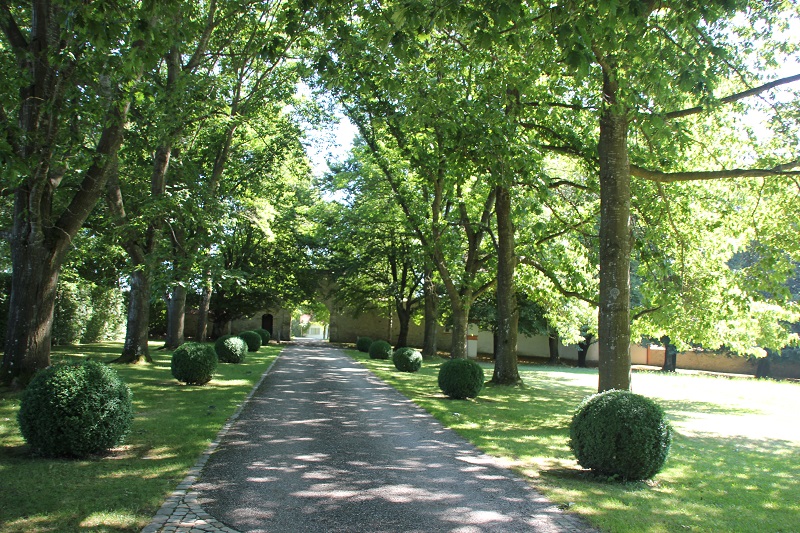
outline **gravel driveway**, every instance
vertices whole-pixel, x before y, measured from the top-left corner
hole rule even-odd
[[[212,516],[240,532],[388,532],[593,531],[583,521],[556,508],[514,474],[500,466],[337,349],[323,344],[300,343],[285,348],[272,370],[206,464],[199,481],[192,488],[200,505]]]

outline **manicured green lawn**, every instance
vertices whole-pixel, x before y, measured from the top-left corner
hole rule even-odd
[[[135,414],[132,430],[125,443],[105,456],[83,461],[32,458],[19,432],[16,417],[20,395],[0,390],[0,532],[55,531],[139,531],[150,521],[165,499],[175,488],[280,351],[276,346],[262,347],[257,353],[249,353],[243,364],[220,364],[212,381],[201,387],[183,385],[172,378],[170,371],[170,352],[154,350],[160,345],[153,342],[150,347],[156,363],[129,366],[113,365],[133,390]],[[96,360],[110,361],[121,352],[121,343],[107,343],[56,350],[53,359],[89,356]]]
[[[606,532],[666,533],[683,531],[781,533],[800,532],[800,384],[700,376],[636,373],[633,377],[633,391],[656,399],[665,409],[674,427],[674,442],[665,469],[650,482],[618,483],[595,478],[578,467],[568,448],[568,427],[573,411],[584,397],[597,391],[597,370],[536,366],[521,366],[525,387],[517,388],[487,386],[476,400],[463,401],[446,399],[438,389],[436,378],[440,362],[426,361],[418,374],[397,373],[390,361],[369,360],[364,354],[350,350],[351,355],[447,425],[490,454],[504,458],[555,502],[580,514]],[[491,368],[485,365],[487,381],[491,376]]]

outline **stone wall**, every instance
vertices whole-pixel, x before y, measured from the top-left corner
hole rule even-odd
[[[374,309],[357,312],[330,312],[329,338],[331,342],[346,343],[355,343],[359,336],[370,337],[375,340],[386,340],[391,343],[395,343],[399,334],[399,322],[395,314],[391,318]],[[424,326],[420,323],[416,323],[412,320],[409,327],[408,343],[412,346],[421,347],[423,343],[424,333]],[[440,325],[437,337],[437,350],[449,351],[451,346],[451,334]]]
[[[390,320],[386,314],[382,315],[376,310],[370,311],[366,310],[359,313],[331,312],[330,337],[331,342],[354,343],[359,336],[366,336],[376,339],[382,339],[394,344],[399,333],[399,324],[395,315]],[[530,337],[520,336],[518,340],[518,354],[523,356],[549,358],[548,338],[544,336]],[[493,354],[493,332],[484,330],[476,330],[478,354]],[[422,323],[411,322],[409,330],[408,344],[420,348],[423,343],[424,327]],[[449,351],[452,343],[451,331],[440,325],[437,337],[437,346],[440,351]],[[566,346],[560,345],[559,354],[564,359],[578,361],[578,346]],[[598,359],[597,344],[592,344],[587,355],[587,362],[596,364]]]
[[[391,321],[374,310],[359,313],[355,315],[346,313],[331,313],[330,338],[331,342],[355,343],[358,336],[368,336],[374,339],[382,339],[394,344],[399,330],[396,316]],[[747,375],[754,375],[756,363],[743,357],[731,357],[708,352],[691,351],[678,354],[677,361],[678,368]],[[646,346],[631,344],[631,363],[635,365],[663,366],[665,349],[658,346]],[[549,358],[548,338],[544,336],[527,337],[520,335],[518,341],[518,355],[541,358]],[[772,375],[776,378],[800,378],[800,363],[792,362],[772,363]],[[481,330],[477,332],[477,351],[481,354],[493,354],[493,332]],[[424,329],[422,324],[411,323],[409,334],[409,345],[417,347],[422,347]],[[440,325],[438,337],[438,350],[449,351],[452,341],[450,332]],[[578,361],[578,347],[560,345],[559,354],[562,359],[569,361]],[[598,362],[598,343],[591,344],[587,356],[587,363],[591,366],[596,366]]]
[[[272,314],[272,336],[273,340],[289,340],[291,337],[291,312],[284,309],[267,309],[256,314],[250,318],[238,319],[230,322],[226,330],[226,334],[237,334],[243,331],[250,330],[259,329],[265,326],[265,317]],[[197,316],[196,312],[190,311],[186,313],[185,322],[185,331],[189,334],[194,334],[197,328]],[[212,324],[208,323],[209,332]]]

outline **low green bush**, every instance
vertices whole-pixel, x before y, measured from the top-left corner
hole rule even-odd
[[[219,362],[224,363],[241,363],[245,358],[248,348],[247,344],[244,339],[238,336],[229,335],[225,335],[215,340],[214,349],[218,357]]]
[[[484,385],[484,372],[482,367],[476,362],[472,360],[460,358],[451,359],[442,364],[438,376],[438,384],[441,390],[448,396],[455,399],[460,399],[473,398],[477,397]]]
[[[257,332],[253,331],[243,331],[237,335],[246,342],[248,351],[251,352],[257,352],[262,344],[262,337]]]
[[[394,364],[398,371],[415,373],[421,368],[423,360],[421,353],[419,351],[409,347],[401,347],[394,351],[392,358]]]
[[[368,353],[371,345],[373,343],[373,339],[369,337],[358,337],[356,343],[356,347],[359,351],[364,353]]]
[[[369,355],[371,359],[379,359],[384,360],[389,359],[392,355],[393,350],[391,345],[387,342],[382,340],[377,340],[372,342],[369,348]]]
[[[213,345],[202,343],[187,342],[178,347],[173,353],[171,363],[171,368],[172,374],[177,380],[188,384],[197,385],[202,385],[210,381],[218,364],[218,358]]]
[[[119,377],[116,372],[102,363],[91,361],[77,363],[58,364],[42,370],[35,375],[22,395],[18,418],[21,433],[32,450],[38,454],[50,457],[83,457],[102,452],[120,444],[129,431],[132,423],[133,413],[130,389]]]
[[[253,330],[260,335],[262,339],[262,346],[264,346],[268,344],[271,339],[271,335],[269,331],[265,329],[261,328],[259,329]]]
[[[627,480],[637,480],[650,479],[662,469],[668,455],[671,444],[671,428],[661,407],[649,398],[626,391],[612,390],[587,397],[576,410],[570,425],[570,446],[580,465],[601,475]]]

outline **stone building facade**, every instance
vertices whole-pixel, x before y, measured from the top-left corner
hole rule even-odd
[[[263,328],[270,332],[272,339],[278,341],[285,341],[291,339],[291,318],[292,314],[290,310],[279,308],[262,310],[249,318],[238,319],[230,322],[225,329],[225,334],[237,334],[243,331]],[[185,325],[186,331],[196,331],[197,327],[197,316],[195,312],[187,312],[185,320]],[[208,326],[210,329],[211,325],[209,322]]]

